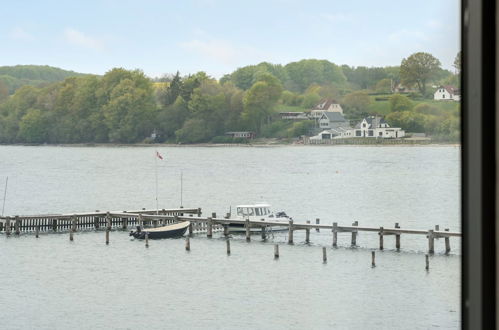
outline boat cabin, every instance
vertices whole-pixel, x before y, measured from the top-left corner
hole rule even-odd
[[[271,213],[270,209],[270,205],[266,204],[256,204],[254,205],[238,205],[236,208],[237,216],[242,217],[255,216],[259,217],[264,216],[269,216]]]

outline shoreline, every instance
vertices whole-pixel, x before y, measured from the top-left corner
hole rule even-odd
[[[185,144],[163,143],[154,144],[146,143],[125,144],[115,143],[88,143],[66,144],[29,144],[25,143],[11,144],[0,144],[0,146],[21,146],[44,147],[93,147],[97,148],[104,147],[152,147],[156,148],[165,147],[205,147],[209,148],[220,147],[249,147],[247,148],[256,147],[328,147],[461,147],[461,143],[443,143],[404,143],[384,144],[380,143],[350,144],[306,144],[275,142],[259,142],[251,144],[245,144],[231,143],[221,144],[207,143]]]

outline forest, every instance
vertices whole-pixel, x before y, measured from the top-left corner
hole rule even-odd
[[[448,85],[459,87],[460,75],[460,53],[454,59],[454,72],[442,69],[440,61],[428,53],[415,53],[402,60],[399,66],[373,67],[338,65],[326,60],[307,59],[282,65],[264,62],[239,68],[217,80],[203,72],[182,76],[180,72],[156,78],[147,77],[141,70],[112,69],[102,76],[78,73],[47,67],[0,67],[0,143],[50,143],[171,143],[240,142],[224,135],[229,131],[254,131],[259,138],[277,138],[286,141],[308,133],[314,123],[307,121],[292,122],[280,120],[278,114],[282,111],[308,111],[323,98],[333,98],[340,103],[352,124],[370,114],[382,115],[393,127],[401,127],[409,132],[429,134],[436,141],[459,142],[460,113],[459,102],[433,100],[433,93],[437,86]],[[408,88],[408,93],[394,93],[392,89],[400,84]]]

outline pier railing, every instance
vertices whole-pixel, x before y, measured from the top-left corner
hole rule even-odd
[[[145,228],[176,223],[183,221],[190,221],[189,234],[204,232],[210,239],[215,231],[223,231],[224,235],[229,236],[229,225],[234,224],[243,225],[247,241],[251,241],[251,234],[255,229],[260,231],[262,238],[266,238],[270,231],[272,226],[281,226],[288,230],[288,243],[293,243],[293,233],[297,230],[304,230],[306,234],[306,242],[310,242],[310,230],[326,230],[332,233],[332,245],[337,247],[338,233],[345,232],[351,233],[351,246],[357,246],[357,233],[362,232],[370,232],[377,233],[379,237],[379,249],[384,250],[384,236],[395,235],[395,248],[399,251],[401,244],[401,235],[425,235],[428,241],[428,252],[434,254],[435,238],[445,238],[445,252],[450,253],[450,237],[462,237],[461,232],[452,232],[447,229],[442,230],[437,226],[433,229],[426,230],[408,229],[402,229],[397,222],[393,228],[381,227],[360,227],[356,221],[349,226],[339,226],[337,222],[330,224],[320,224],[319,218],[314,225],[308,221],[304,223],[296,223],[291,219],[286,223],[268,220],[231,219],[229,214],[225,217],[221,218],[212,213],[211,217],[201,217],[201,208],[178,208],[176,209],[117,211],[102,212],[98,211],[83,213],[51,215],[40,215],[5,217],[0,218],[0,231],[8,235],[23,232],[35,231],[38,235],[39,231],[47,231],[51,232],[66,231],[74,232],[78,230],[92,229],[96,230],[101,229],[112,230],[113,228],[126,230],[130,226],[140,226]]]

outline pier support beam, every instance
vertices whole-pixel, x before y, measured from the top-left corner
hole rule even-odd
[[[320,223],[320,218],[316,218],[316,224],[319,225]],[[316,232],[320,232],[320,229],[318,228],[316,228]]]
[[[396,234],[395,236],[396,242],[395,246],[398,252],[400,249],[400,236],[401,236],[400,234]],[[399,223],[395,223],[395,228],[400,228]]]
[[[262,240],[265,240],[266,238],[266,227],[264,224],[261,228],[261,236]]]
[[[309,243],[310,241],[310,228],[306,228],[305,230],[306,234],[306,238],[305,239],[306,243]],[[310,224],[310,220],[307,220],[306,223],[309,224]]]
[[[428,233],[428,248],[429,246],[428,252],[429,254],[433,254],[434,252],[434,232],[433,230],[429,230]]]
[[[39,233],[40,227],[38,224],[35,229],[35,237],[38,238],[39,238]]]
[[[226,238],[229,234],[229,230],[228,225],[223,225],[223,234]]]
[[[20,233],[20,221],[19,216],[15,216],[14,230],[16,235],[19,235]]]
[[[228,238],[226,241],[226,245],[227,255],[230,255],[231,253],[230,245],[230,241]]]
[[[109,212],[107,212],[106,217],[107,229],[110,230],[111,230],[112,226],[112,217],[111,217]]]
[[[445,253],[448,255],[451,250],[450,245],[450,237],[446,236],[448,237],[445,237]],[[444,230],[448,232],[450,230],[447,228]]]
[[[58,220],[56,219],[52,219],[52,230],[55,232],[57,232],[57,224]]]
[[[121,218],[122,222],[122,229],[125,230],[127,229],[128,225],[128,219],[127,217],[123,217]]]
[[[95,218],[94,216],[94,227],[96,230],[100,228],[100,217],[96,216]]]
[[[337,230],[338,225],[337,222],[333,222],[333,226],[332,230],[333,234],[333,247],[337,247],[337,238],[338,228]]]
[[[291,218],[289,221],[289,228],[288,239],[288,243],[291,244],[293,243],[293,221]]]
[[[250,234],[251,234],[250,231],[250,226],[249,219],[246,219],[245,223],[246,237],[246,241],[249,242],[250,242],[251,239]]]
[[[190,222],[188,229],[189,236],[192,236],[193,234],[193,222]]]
[[[357,231],[355,230],[353,230],[351,234],[351,246],[354,247],[357,245],[356,242],[357,235]],[[354,221],[356,222],[352,223],[352,226],[358,226],[358,221]]]
[[[8,237],[11,233],[11,218],[9,217],[6,218],[6,223],[5,228],[6,234]]]
[[[380,230],[378,234],[379,234],[379,249],[382,250],[384,249],[384,228],[382,227],[380,227]]]
[[[212,238],[212,233],[213,221],[211,217],[210,216],[207,220],[207,236],[208,238]]]

